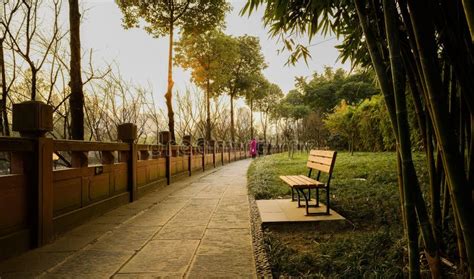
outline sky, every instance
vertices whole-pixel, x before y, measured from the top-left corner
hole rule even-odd
[[[81,31],[82,46],[85,51],[93,50],[94,60],[96,64],[115,62],[120,66],[121,73],[124,78],[143,85],[150,85],[156,97],[162,96],[166,90],[167,74],[168,37],[158,38],[153,38],[141,29],[133,29],[125,30],[121,24],[122,13],[113,0],[85,0],[81,2],[84,10]],[[259,37],[267,65],[264,73],[268,80],[279,85],[285,93],[293,88],[295,77],[312,75],[316,71],[321,72],[325,65],[336,68],[341,67],[348,70],[351,65],[337,62],[338,51],[333,47],[339,43],[336,38],[316,36],[311,43],[316,45],[310,48],[312,59],[306,64],[303,60],[294,66],[284,66],[290,54],[278,52],[282,45],[274,38],[270,38],[267,29],[263,25],[261,18],[264,10],[259,9],[250,16],[240,17],[239,13],[246,1],[231,0],[232,10],[226,17],[226,33],[234,36],[238,36],[246,34]],[[176,66],[174,72],[175,90],[183,90],[193,86],[190,81],[190,72],[183,70]],[[156,99],[162,101],[163,97]]]

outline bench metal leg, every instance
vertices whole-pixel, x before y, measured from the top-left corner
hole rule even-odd
[[[292,196],[291,200],[293,201],[296,201],[294,195],[294,188],[291,187],[291,198]]]
[[[329,215],[330,213],[330,194],[329,187],[327,187],[326,190],[326,214]]]
[[[302,207],[300,201],[301,203],[300,190],[298,189],[295,191],[297,192],[297,196],[298,208]]]
[[[319,207],[319,188],[316,188],[316,207]]]
[[[310,193],[310,189],[309,188],[307,189],[296,189],[296,191],[298,195],[298,207],[302,207],[300,203],[300,194],[303,195],[304,201],[305,199],[305,204],[306,216],[328,215],[330,214],[330,197],[328,189],[326,187],[326,194],[327,192],[326,201],[327,205],[326,212],[318,212],[310,213],[309,210],[310,207],[319,207],[319,197],[316,198],[316,204],[310,205],[309,202],[310,201],[309,197]],[[318,196],[319,196],[319,190],[318,187],[316,191]],[[308,190],[308,191],[307,195],[304,190]]]
[[[303,196],[305,200],[305,205],[306,215],[309,215],[309,211],[308,206],[309,208],[308,199],[303,189],[297,189],[298,195],[298,207],[301,207],[300,204],[299,194],[300,192]]]

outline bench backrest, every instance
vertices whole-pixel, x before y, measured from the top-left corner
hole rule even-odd
[[[311,150],[308,158],[307,165],[308,168],[318,170],[318,171],[326,173],[331,174],[333,170],[336,158],[337,153],[336,151],[316,150]]]

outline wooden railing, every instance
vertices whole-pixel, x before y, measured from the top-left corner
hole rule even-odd
[[[196,145],[177,145],[163,142],[156,145],[135,144],[133,140],[122,140],[125,142],[93,142],[66,140],[55,140],[45,137],[16,138],[0,137],[0,153],[7,155],[3,165],[8,171],[0,177],[0,254],[0,259],[8,257],[53,241],[55,237],[83,223],[116,207],[136,200],[151,190],[170,184],[178,179],[248,157],[247,144],[232,144],[220,141]],[[279,152],[283,149],[276,146],[271,149],[273,153]]]

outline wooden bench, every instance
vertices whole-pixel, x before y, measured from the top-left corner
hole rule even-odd
[[[330,215],[330,183],[335,163],[337,152],[335,151],[311,150],[308,158],[307,165],[309,169],[308,176],[301,175],[283,176],[279,177],[290,186],[292,191],[292,201],[295,201],[294,193],[296,189],[298,200],[298,207],[302,207],[300,201],[300,194],[304,197],[305,201],[306,215],[317,215],[321,214]],[[326,192],[326,213],[309,213],[309,207],[319,207],[319,189],[324,189]],[[316,189],[316,204],[310,206],[309,202],[311,199],[311,189]],[[329,174],[326,183],[320,181],[321,172]],[[315,179],[311,178],[312,172],[314,170],[318,172]],[[304,193],[306,189],[308,193]]]

